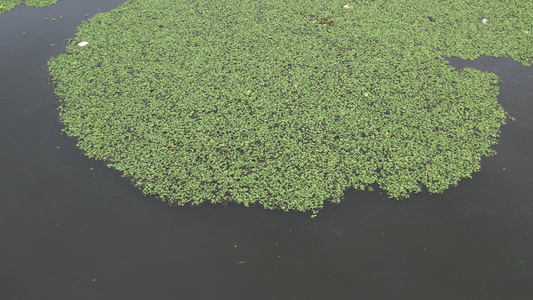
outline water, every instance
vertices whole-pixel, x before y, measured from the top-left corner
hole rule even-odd
[[[106,168],[104,163],[85,158],[72,139],[60,134],[61,126],[57,119],[57,101],[49,84],[46,61],[61,52],[83,19],[113,8],[123,1],[95,0],[62,0],[56,5],[43,9],[21,7],[0,16],[0,211],[0,299],[401,299],[528,299],[533,293],[533,179],[531,175],[533,146],[533,69],[505,59],[482,58],[474,62],[449,59],[455,67],[471,67],[496,73],[501,79],[500,103],[517,120],[503,127],[497,156],[482,160],[482,171],[441,195],[417,195],[403,201],[389,200],[381,193],[348,191],[345,199],[340,205],[328,205],[317,219],[298,213],[289,214],[233,205],[171,208],[155,199],[144,196],[117,172]]]

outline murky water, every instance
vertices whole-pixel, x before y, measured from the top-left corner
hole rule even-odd
[[[48,82],[46,60],[60,53],[82,20],[117,6],[122,1],[98,0],[62,0],[56,5],[43,9],[20,7],[0,17],[0,299],[354,299],[528,299],[533,293],[533,210],[533,67],[524,67],[507,59],[483,58],[473,62],[450,59],[455,67],[471,67],[496,73],[501,79],[500,103],[517,120],[503,127],[497,156],[482,160],[482,171],[441,195],[418,195],[403,201],[388,200],[380,193],[348,191],[341,205],[328,205],[317,219],[304,214],[289,214],[230,205],[172,208],[144,195],[101,162],[88,159],[76,148],[74,140],[59,134],[61,126],[57,120],[57,101]]]

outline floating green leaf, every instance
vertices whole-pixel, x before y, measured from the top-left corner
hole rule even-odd
[[[22,4],[26,6],[43,7],[55,4],[58,0],[2,0],[0,3],[0,14],[4,12],[8,11],[16,7],[17,6]]]
[[[497,102],[498,79],[495,75],[470,69],[454,70],[442,56],[456,56],[473,60],[481,55],[508,56],[527,65],[533,63],[532,8],[523,1],[418,1],[398,0],[352,1],[353,8],[347,9],[342,1],[229,1],[192,1],[132,0],[110,12],[97,15],[79,27],[66,52],[50,61],[50,71],[56,83],[56,93],[61,98],[60,116],[67,134],[78,138],[78,145],[90,157],[106,161],[109,166],[120,171],[147,195],[154,195],[174,205],[235,202],[245,205],[261,204],[266,208],[318,212],[326,201],[339,202],[348,187],[365,190],[377,185],[394,198],[406,197],[425,188],[433,193],[439,193],[479,170],[481,157],[493,155],[492,145],[497,143],[500,126],[506,121],[506,114]],[[81,40],[89,43],[83,47],[76,46]]]

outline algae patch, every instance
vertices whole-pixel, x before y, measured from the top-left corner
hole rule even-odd
[[[498,78],[493,74],[470,69],[454,70],[442,55],[474,59],[481,55],[508,56],[527,65],[533,62],[532,10],[521,1],[354,1],[348,4],[340,1],[184,1],[138,0],[125,3],[113,11],[97,15],[81,25],[64,54],[52,59],[49,65],[61,103],[60,116],[67,134],[78,139],[78,146],[90,157],[106,161],[109,166],[120,171],[147,195],[154,195],[174,205],[235,202],[245,205],[261,204],[266,208],[318,212],[326,201],[339,202],[348,187],[365,190],[377,185],[394,198],[406,197],[425,188],[431,193],[439,193],[479,170],[481,157],[493,155],[492,145],[497,143],[500,126],[506,121],[506,114],[497,102]]]

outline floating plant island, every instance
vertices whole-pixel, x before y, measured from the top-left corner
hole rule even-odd
[[[440,193],[479,170],[481,158],[495,154],[492,148],[498,141],[500,128],[509,117],[498,103],[498,76],[472,69],[455,70],[444,58],[453,56],[471,60],[480,56],[509,57],[526,65],[533,63],[533,12],[529,1],[421,1],[403,0],[347,1],[218,0],[200,1],[132,0],[109,12],[97,15],[81,25],[64,53],[50,60],[49,67],[61,103],[60,117],[67,135],[77,138],[79,147],[90,157],[107,162],[108,166],[121,172],[146,194],[156,196],[172,205],[236,202],[247,206],[258,204],[270,209],[319,212],[326,201],[339,203],[348,187],[363,190],[380,188],[393,198],[401,198],[426,190],[431,193]]]
[[[22,5],[29,6],[38,7],[40,8],[55,4],[58,0],[2,0],[0,3],[0,14],[4,12],[8,11],[14,8],[19,5],[24,4]]]

